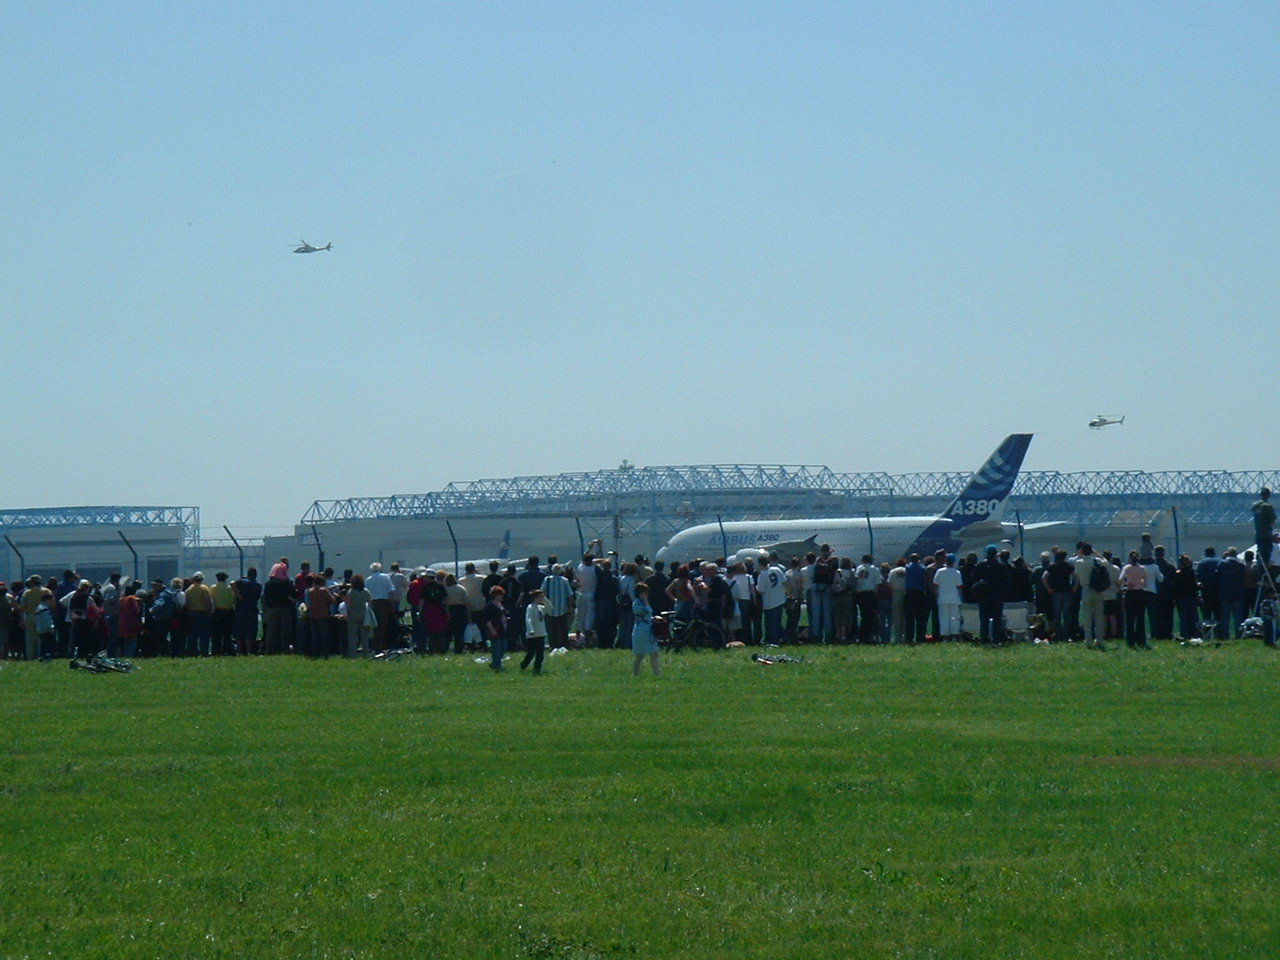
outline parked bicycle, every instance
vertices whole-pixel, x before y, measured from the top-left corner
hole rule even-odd
[[[684,620],[664,616],[654,618],[654,634],[660,646],[666,651],[678,653],[688,649],[719,648],[724,646],[725,636],[721,628],[700,619]]]

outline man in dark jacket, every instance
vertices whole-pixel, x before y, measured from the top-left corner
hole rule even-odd
[[[671,599],[667,595],[666,591],[671,582],[671,578],[665,573],[665,562],[660,560],[654,563],[654,573],[644,581],[650,587],[649,603],[655,614],[665,613],[671,609],[672,605]]]
[[[1205,547],[1204,558],[1196,565],[1196,576],[1200,586],[1201,611],[1203,620],[1217,622],[1221,631],[1225,631],[1225,623],[1221,613],[1218,588],[1218,570],[1220,562],[1213,547]]]
[[[266,654],[278,654],[286,652],[295,639],[297,607],[294,582],[288,578],[287,568],[281,571],[282,564],[277,564],[276,569],[263,587],[262,601]]]
[[[605,558],[596,564],[596,584],[594,592],[595,612],[595,626],[597,646],[603,649],[612,648],[615,644],[618,625],[618,580],[613,571],[611,558]],[[630,638],[626,638],[626,646],[630,645]]]
[[[982,643],[1004,643],[1003,605],[1010,586],[1008,582],[1008,567],[999,560],[997,545],[991,544],[986,549],[986,557],[975,566],[970,591],[978,606],[980,626],[980,639]]]
[[[235,596],[232,633],[239,655],[249,655],[258,652],[259,614],[259,602],[262,596],[263,588],[257,577],[257,569],[250,566],[245,575],[232,583],[232,589]]]
[[[1237,638],[1241,636],[1241,628],[1245,615],[1245,585],[1246,571],[1243,562],[1238,559],[1236,547],[1229,547],[1218,565],[1218,588],[1220,615],[1218,636],[1226,638],[1229,625],[1232,637]]]
[[[1152,631],[1152,637],[1160,639],[1172,639],[1174,635],[1174,609],[1175,605],[1173,579],[1177,568],[1166,558],[1166,548],[1158,544],[1154,549],[1153,562],[1160,572],[1161,578],[1158,583],[1154,603],[1150,611]]]
[[[1252,505],[1255,528],[1255,536],[1260,560],[1264,566],[1270,566],[1272,561],[1273,533],[1276,516],[1275,508],[1269,503],[1271,492],[1269,488],[1263,487],[1260,491],[1260,499]]]
[[[1048,589],[1051,600],[1054,623],[1054,638],[1061,642],[1073,640],[1075,633],[1075,624],[1073,616],[1075,612],[1074,576],[1074,568],[1068,560],[1066,550],[1055,549],[1053,561],[1048,565],[1041,579],[1044,586]]]

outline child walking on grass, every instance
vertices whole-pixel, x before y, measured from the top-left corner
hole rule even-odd
[[[519,669],[524,670],[533,662],[533,673],[537,675],[541,674],[547,633],[546,618],[546,600],[542,589],[534,589],[525,615],[526,636],[525,640],[526,652]]]

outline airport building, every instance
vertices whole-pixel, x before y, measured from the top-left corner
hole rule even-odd
[[[720,521],[834,517],[933,516],[943,511],[969,478],[969,473],[839,473],[817,466],[741,465],[639,467],[625,463],[613,470],[454,483],[435,493],[314,501],[290,536],[251,541],[203,537],[196,507],[87,507],[0,511],[0,529],[7,546],[0,573],[10,583],[28,574],[59,575],[66,567],[99,581],[112,569],[146,580],[225,569],[233,578],[250,565],[264,572],[281,555],[322,568],[364,570],[374,561],[415,566],[494,557],[575,557],[594,538],[627,560],[637,554],[652,557],[674,533],[694,524]],[[1280,471],[1052,472],[1022,471],[1003,514],[1013,548],[1033,559],[1054,543],[1070,548],[1081,538],[1121,553],[1137,546],[1145,532],[1170,550],[1200,556],[1206,546],[1249,548],[1252,537],[1251,506],[1262,486],[1280,489]],[[1052,528],[1020,532],[1018,526],[1051,522]]]
[[[834,517],[934,516],[944,510],[970,477],[966,472],[840,474],[823,467],[767,465],[635,467],[625,463],[615,470],[451,484],[441,491],[428,495],[315,501],[291,541],[268,541],[267,553],[325,548],[327,563],[340,568],[350,556],[412,565],[498,556],[502,544],[510,557],[574,557],[593,538],[625,558],[654,554],[676,532],[694,524],[720,521]],[[1184,551],[1198,557],[1206,546],[1249,546],[1252,504],[1261,486],[1280,484],[1280,472],[1256,471],[1080,472],[1022,471],[1003,515],[1016,550],[1033,557],[1055,543],[1071,547],[1081,538],[1120,552],[1138,545],[1144,532],[1173,552]],[[1019,533],[1016,526],[1050,522],[1056,527]]]
[[[234,576],[247,565],[261,564],[262,540],[238,546],[232,539],[203,539],[198,507],[156,506],[85,506],[0,511],[0,533],[5,541],[3,558],[0,562],[0,578],[11,584],[23,581],[28,575],[59,576],[67,568],[100,583],[114,570],[126,577],[146,581],[161,579],[166,581],[202,568],[211,571],[222,568]]]

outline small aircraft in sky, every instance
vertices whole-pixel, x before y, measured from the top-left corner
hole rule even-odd
[[[331,242],[322,247],[314,246],[301,239],[300,244],[293,252],[301,254],[306,254],[323,251],[330,251],[332,246]]]
[[[1110,425],[1119,424],[1123,425],[1125,418],[1123,415],[1116,417],[1110,417],[1100,414],[1089,422],[1088,426],[1092,429],[1098,430]]]

